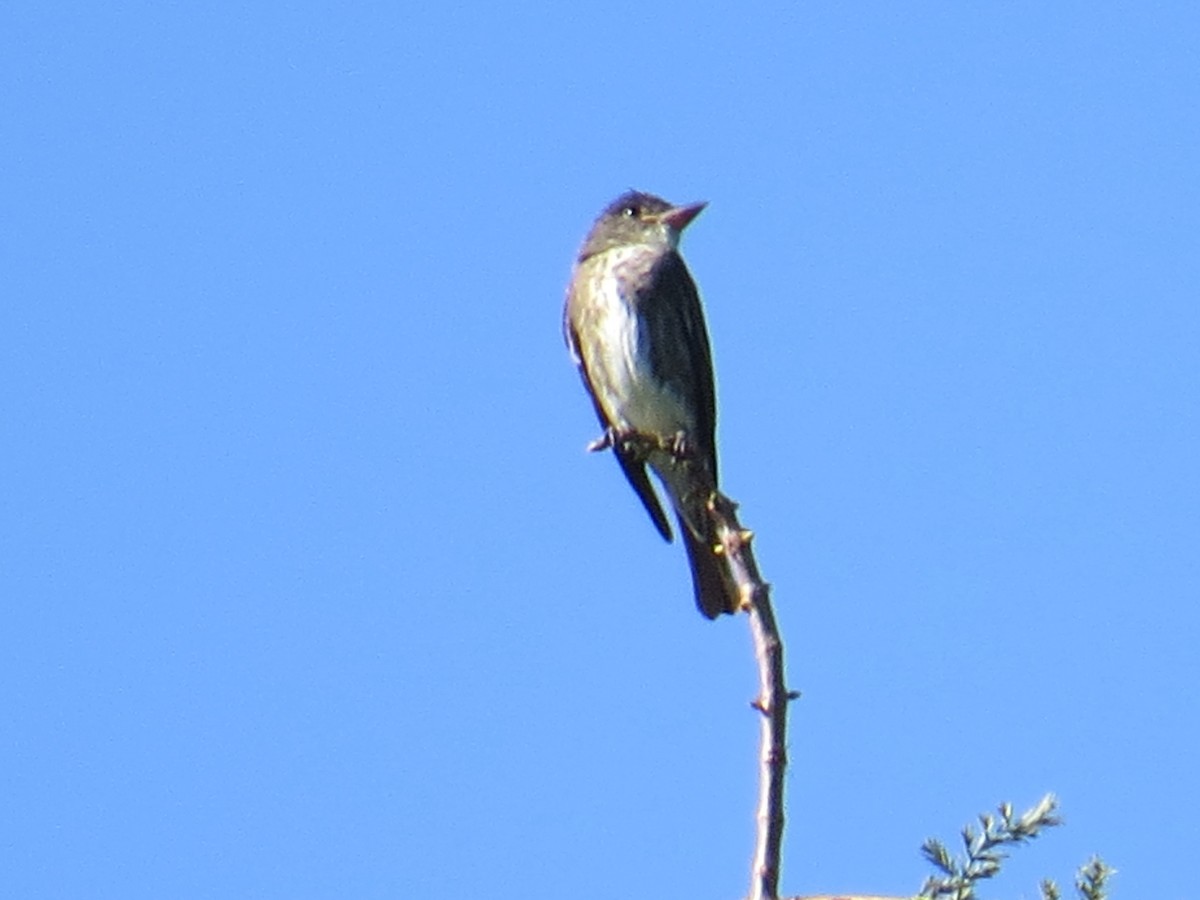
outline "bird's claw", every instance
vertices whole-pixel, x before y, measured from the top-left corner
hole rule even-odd
[[[588,443],[586,447],[587,452],[599,452],[614,446],[614,434],[612,428],[606,428],[600,437]]]
[[[657,441],[657,449],[670,455],[676,463],[683,463],[695,459],[697,454],[696,448],[685,431],[680,430],[672,435],[660,436]]]
[[[586,448],[588,452],[599,452],[611,448],[625,447],[634,436],[634,432],[621,432],[611,426],[606,426],[601,436],[589,443]]]
[[[685,462],[694,458],[696,454],[696,449],[683,430],[667,436],[652,436],[641,434],[633,430],[621,431],[608,425],[600,436],[588,444],[586,449],[590,452],[598,452],[611,448],[619,448],[629,452],[647,456],[657,450],[669,454],[676,462]]]

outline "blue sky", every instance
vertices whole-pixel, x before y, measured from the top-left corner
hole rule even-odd
[[[1118,869],[1117,896],[1175,896],[1197,827],[1200,372],[1200,14],[1192,4],[681,4],[261,4],[9,4],[0,16],[1,393],[0,870],[12,897],[738,897],[745,890],[754,797],[754,671],[745,621],[706,622],[694,610],[682,548],[661,543],[612,460],[583,453],[597,426],[560,339],[560,307],[572,257],[595,212],[631,185],[680,201],[710,200],[682,245],[706,304],[717,369],[722,483],[759,535],[758,561],[773,584],[794,688],[784,890],[913,893],[927,872],[917,847],[1005,799],[1024,807],[1055,790],[1068,824],[1019,854],[992,896],[1032,896],[1043,874],[1064,880],[1097,851]]]

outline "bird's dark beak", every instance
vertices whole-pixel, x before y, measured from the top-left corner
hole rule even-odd
[[[666,224],[676,231],[682,231],[707,206],[707,202],[699,202],[692,204],[671,208],[657,215],[656,220]]]

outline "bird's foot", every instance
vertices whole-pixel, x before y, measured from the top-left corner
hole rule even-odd
[[[695,449],[684,431],[680,430],[673,435],[662,438],[661,443],[661,449],[671,454],[677,462],[684,462],[694,457]]]
[[[587,444],[586,448],[587,452],[600,452],[616,445],[615,430],[607,426],[601,436]]]
[[[621,431],[610,425],[606,426],[601,436],[589,443],[586,448],[588,452],[599,452],[611,448],[626,447],[636,436],[635,432],[629,431]]]
[[[697,449],[686,433],[682,430],[670,435],[651,435],[640,433],[634,430],[620,430],[612,426],[607,426],[601,436],[586,445],[589,452],[597,452],[612,448],[616,448],[643,458],[649,458],[652,453],[659,452],[669,454],[676,463],[683,463],[693,460],[697,457]]]

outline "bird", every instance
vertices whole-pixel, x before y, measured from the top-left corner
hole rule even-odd
[[[574,261],[564,307],[563,326],[567,344],[604,432],[588,449],[610,449],[660,535],[670,543],[673,531],[646,470],[652,470],[671,501],[690,563],[696,607],[708,619],[740,610],[736,591],[727,579],[705,504],[717,486],[716,403],[711,348],[698,289],[678,249],[681,234],[706,206],[705,202],[676,206],[653,194],[630,190],[612,201],[596,218]],[[698,497],[696,485],[708,485],[709,493]]]

